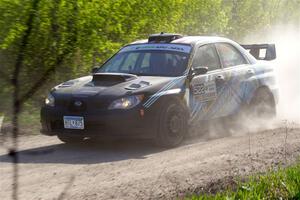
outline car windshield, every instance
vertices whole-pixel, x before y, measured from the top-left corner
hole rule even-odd
[[[97,72],[106,73],[126,73],[138,75],[149,76],[171,76],[169,77],[179,76],[183,75],[184,71],[186,70],[189,57],[189,53],[176,51],[172,50],[146,50],[124,51],[121,50],[119,53],[114,56],[100,68]]]

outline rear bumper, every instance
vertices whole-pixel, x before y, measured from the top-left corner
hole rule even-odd
[[[52,107],[44,106],[41,110],[41,122],[42,126],[41,133],[45,135],[54,135],[63,134],[76,137],[77,136],[107,138],[154,138],[156,134],[156,125],[155,114],[149,110],[144,112],[144,116],[141,116],[140,111],[141,108],[136,108],[129,110],[113,110],[99,111],[95,110],[87,112],[70,112],[61,108]],[[63,116],[80,116],[84,118],[85,129],[81,130],[65,129],[63,122]]]

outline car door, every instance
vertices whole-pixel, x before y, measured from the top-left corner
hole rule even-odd
[[[197,75],[192,78],[190,82],[190,103],[191,117],[192,121],[204,120],[218,117],[220,115],[219,111],[220,109],[215,105],[218,101],[218,96],[221,91],[226,80],[224,74],[218,54],[214,44],[205,44],[196,49],[195,53],[193,57],[192,64],[191,68],[200,67],[207,67],[209,71],[205,74]]]
[[[226,78],[226,82],[220,90],[218,95],[218,101],[215,105],[219,107],[219,116],[226,116],[231,115],[235,113],[239,110],[241,105],[243,104],[243,100],[246,88],[245,89],[247,79],[253,75],[254,75],[254,71],[250,67],[249,63],[245,56],[233,45],[229,43],[223,43],[216,43],[215,45],[221,61],[223,68],[223,74]]]

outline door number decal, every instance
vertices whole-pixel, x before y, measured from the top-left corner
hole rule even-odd
[[[198,101],[203,102],[210,101],[216,99],[217,95],[217,91],[215,82],[214,81],[210,81],[208,82],[200,83],[193,86],[193,93],[195,97]]]

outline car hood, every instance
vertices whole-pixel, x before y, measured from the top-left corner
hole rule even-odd
[[[152,95],[158,92],[165,91],[176,88],[180,88],[184,85],[185,78],[184,76],[178,77],[171,77],[149,76],[138,76],[130,74],[108,73],[100,73],[87,76],[65,82],[57,86],[53,89],[52,94],[56,97],[61,97],[65,96],[77,98],[86,97],[90,97],[111,99],[115,99],[124,96],[128,95],[139,94]]]

